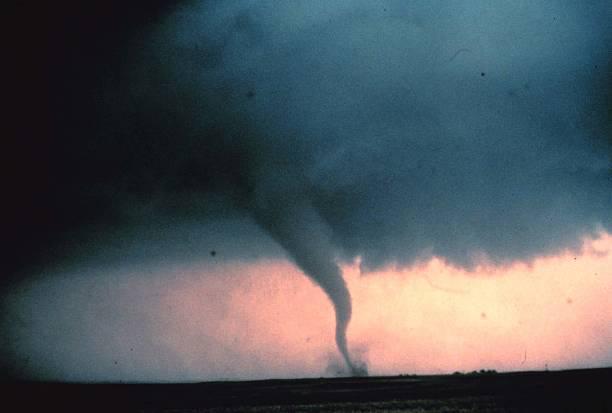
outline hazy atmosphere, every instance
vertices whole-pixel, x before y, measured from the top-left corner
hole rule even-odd
[[[611,6],[608,1],[232,1],[136,2],[130,7],[111,2],[88,11],[65,2],[48,16],[58,24],[41,50],[45,104],[32,92],[24,98],[26,119],[17,146],[7,227],[12,244],[2,284],[0,362],[10,378],[82,381],[176,381],[498,370],[553,369],[612,366],[612,269]]]

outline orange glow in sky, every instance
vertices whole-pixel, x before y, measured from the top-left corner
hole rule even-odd
[[[612,365],[612,253],[612,236],[606,235],[597,240],[586,242],[582,254],[568,252],[557,256],[539,259],[529,265],[517,264],[507,268],[482,268],[471,273],[451,268],[435,259],[420,267],[402,271],[392,270],[361,276],[356,265],[343,268],[353,299],[353,318],[348,331],[350,347],[357,356],[367,361],[371,374],[431,373],[493,369],[500,371],[539,369],[556,369]],[[239,373],[232,368],[224,370],[224,363],[235,351],[243,361],[240,365],[244,372],[255,375],[263,369],[271,376],[285,376],[294,371],[304,371],[304,375],[322,375],[328,362],[335,358],[333,315],[332,308],[323,293],[294,266],[287,261],[263,261],[255,264],[234,266],[222,270],[237,281],[222,309],[210,304],[223,295],[227,284],[213,278],[191,278],[177,286],[166,298],[169,303],[181,303],[173,315],[176,331],[166,331],[165,337],[179,354],[186,343],[195,351],[201,333],[213,336],[217,344],[204,359],[217,361],[213,369],[218,374],[232,376]],[[195,335],[186,338],[178,332],[186,327]],[[210,317],[216,311],[220,317]]]
[[[280,259],[249,262],[215,261],[173,269],[111,273],[93,270],[70,271],[33,282],[7,298],[5,320],[12,320],[4,346],[10,347],[19,368],[36,378],[69,380],[182,381],[328,376],[336,374],[341,363],[334,342],[334,312],[324,293],[291,262]],[[582,253],[569,252],[505,268],[484,267],[470,273],[449,267],[435,259],[416,268],[360,275],[357,264],[342,268],[353,298],[353,317],[348,330],[349,346],[355,358],[366,362],[372,375],[443,373],[489,369],[503,371],[612,366],[612,235],[605,235],[594,241],[585,242]]]

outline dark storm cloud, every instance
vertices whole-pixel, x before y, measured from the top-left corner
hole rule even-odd
[[[53,135],[46,141],[35,141],[47,163],[23,167],[39,168],[28,217],[42,226],[25,231],[43,245],[57,244],[57,234],[81,233],[80,228],[123,228],[136,221],[154,224],[156,214],[181,221],[246,213],[261,222],[269,205],[290,209],[292,203],[307,203],[329,228],[331,241],[346,260],[361,255],[364,268],[375,268],[390,263],[406,264],[435,255],[467,268],[483,257],[498,262],[526,259],[576,245],[582,236],[595,233],[598,225],[610,229],[610,85],[608,4],[592,0],[579,7],[568,3],[393,2],[353,2],[279,4],[268,2],[191,2],[163,18],[161,3],[125,14],[113,34],[102,34],[99,27],[59,37],[74,48],[57,52],[57,62],[51,67]]]
[[[142,53],[133,72],[137,107],[148,101],[157,119],[182,118],[181,131],[154,123],[173,147],[171,164],[180,169],[191,162],[194,168],[181,175],[180,184],[191,180],[193,191],[223,190],[232,193],[234,204],[253,213],[258,221],[270,204],[273,211],[291,210],[293,203],[310,206],[329,228],[331,240],[347,260],[359,255],[366,270],[392,263],[405,265],[436,255],[456,265],[470,267],[485,258],[497,263],[528,259],[578,245],[582,237],[610,227],[612,198],[605,95],[608,91],[610,36],[605,17],[610,10],[604,2],[592,2],[580,7],[561,2],[547,4],[528,2],[509,3],[349,2],[290,4],[227,2],[205,3],[174,13]]]

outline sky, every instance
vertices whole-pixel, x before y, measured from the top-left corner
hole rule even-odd
[[[9,324],[2,327],[14,340],[10,348],[3,348],[18,363],[19,375],[41,379],[79,381],[185,381],[312,377],[331,377],[348,374],[335,350],[333,335],[334,323],[332,307],[319,288],[286,259],[265,259],[241,263],[210,260],[196,264],[141,270],[124,269],[109,273],[107,269],[67,270],[29,284],[8,296],[3,313]],[[565,253],[536,260],[530,265],[516,264],[508,268],[483,268],[467,273],[435,260],[407,271],[388,270],[360,276],[357,263],[342,268],[353,298],[354,313],[348,332],[350,347],[356,358],[367,363],[371,375],[422,374],[464,372],[485,369],[504,371],[586,368],[612,365],[612,318],[608,301],[612,290],[612,236],[586,243],[580,254]]]
[[[117,2],[95,3],[91,10],[66,2],[52,9],[40,26],[46,42],[33,49],[43,64],[31,68],[30,86],[16,91],[19,115],[26,118],[15,145],[6,229],[12,244],[2,280],[1,359],[9,377],[80,381],[168,381],[447,372],[481,369],[509,370],[611,366],[609,293],[611,288],[612,170],[609,3],[597,0],[582,2],[356,1],[175,1],[123,6]]]

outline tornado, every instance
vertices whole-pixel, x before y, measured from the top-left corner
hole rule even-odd
[[[338,350],[346,364],[350,376],[367,376],[366,366],[353,360],[348,349],[347,336],[347,330],[352,314],[351,296],[341,271],[335,260],[334,249],[331,238],[331,231],[309,201],[295,194],[291,195],[285,194],[282,200],[275,197],[259,204],[254,211],[255,218],[258,223],[288,254],[298,267],[324,291],[334,306],[336,327],[335,339]]]

